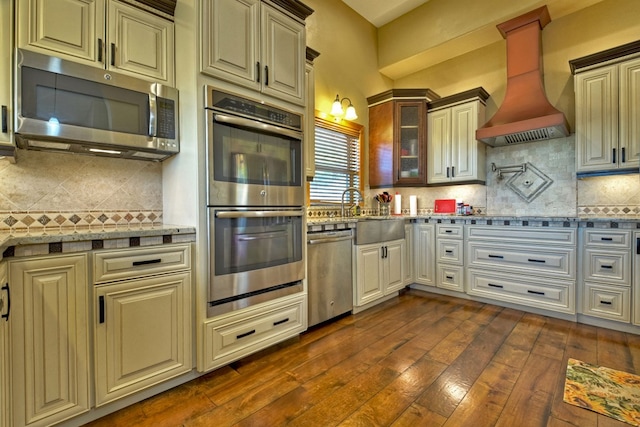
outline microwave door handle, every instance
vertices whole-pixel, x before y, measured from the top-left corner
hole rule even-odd
[[[149,120],[148,137],[154,137],[156,134],[157,107],[157,104],[155,95],[149,95]]]
[[[292,211],[220,211],[216,212],[216,218],[254,218],[277,217],[294,217],[303,216],[303,211],[299,210]]]
[[[265,131],[285,136],[288,136],[295,139],[301,139],[302,137],[300,132],[260,122],[253,120],[240,117],[237,117],[220,114],[214,114],[214,120],[218,122],[234,125],[246,127],[262,131]]]

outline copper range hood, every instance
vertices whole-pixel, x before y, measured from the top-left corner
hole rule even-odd
[[[501,146],[569,136],[568,123],[563,113],[556,109],[548,100],[544,91],[542,59],[541,31],[551,21],[547,6],[537,9],[496,26],[507,42],[507,87],[504,101],[495,114],[485,125],[476,131],[476,138],[492,146]]]

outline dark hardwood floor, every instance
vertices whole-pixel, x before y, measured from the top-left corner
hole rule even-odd
[[[356,315],[351,315],[312,329],[296,338],[268,349],[91,423],[92,426],[325,426],[504,426],[603,427],[628,425],[564,403],[562,397],[566,364],[569,357],[629,372],[640,372],[640,336],[570,322],[491,305],[416,291],[408,291],[399,297]]]

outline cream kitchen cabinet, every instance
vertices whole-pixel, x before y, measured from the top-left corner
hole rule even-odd
[[[302,8],[302,3],[285,1],[273,2],[257,0],[210,0],[201,2],[201,72],[226,81],[237,84],[298,105],[305,105],[305,57],[306,41],[304,19],[311,13],[310,9]],[[296,5],[293,9],[281,9],[288,4]]]
[[[414,282],[420,285],[436,286],[435,263],[435,224],[417,222],[415,225],[414,234]]]
[[[117,0],[18,0],[17,7],[18,26],[17,39],[18,47],[109,70],[171,85],[175,85],[174,68],[174,22]]]
[[[318,57],[319,53],[311,48],[307,47],[306,52],[305,80],[306,102],[304,124],[304,146],[305,168],[305,176],[307,181],[312,181],[315,176],[315,75],[313,63],[314,59]]]
[[[446,224],[438,223],[436,227],[436,286],[440,288],[447,289],[459,292],[464,292],[464,224]]]
[[[90,364],[87,254],[38,257],[22,260],[8,261],[9,279],[11,291],[10,343],[12,377],[10,399],[13,426],[42,426],[55,424],[88,411],[91,405],[90,396]]]
[[[428,106],[428,136],[427,140],[428,176],[428,184],[446,184],[462,182],[484,182],[486,178],[485,153],[485,144],[476,140],[475,134],[477,127],[485,123],[485,103],[489,95],[483,88],[477,88],[472,90],[430,102]]]
[[[156,247],[100,251],[94,254],[95,313],[94,330],[96,406],[102,405],[190,371],[192,367],[191,347],[192,343],[192,294],[190,245],[163,245]]]
[[[467,294],[568,314],[575,314],[576,254],[576,228],[487,226],[471,225],[467,227],[466,255]]]
[[[13,61],[12,57],[13,39],[13,1],[2,1],[0,4],[0,110],[0,156],[8,155],[12,155],[14,150],[14,145],[12,127],[13,108],[12,83],[12,73]]]
[[[637,101],[640,96],[640,42],[636,42],[596,54],[570,61],[574,79],[576,111],[576,170],[578,174],[617,173],[637,173],[640,163],[640,105]]]
[[[404,285],[411,285],[414,281],[414,259],[413,255],[414,251],[414,245],[413,224],[409,223],[405,223],[405,247],[406,253],[403,257],[405,263],[404,268]]]
[[[9,427],[11,422],[10,415],[10,376],[11,374],[9,358],[9,319],[11,315],[10,308],[10,288],[8,284],[7,263],[0,260],[0,427]]]
[[[274,302],[252,306],[240,311],[236,311],[205,321],[202,326],[203,344],[202,359],[198,366],[198,371],[209,371],[244,357],[268,346],[296,336],[303,332],[307,329],[307,296],[305,292],[281,298]]]
[[[632,234],[629,230],[593,229],[582,229],[583,235],[583,244],[581,254],[583,297],[582,313],[591,316],[628,323],[631,319],[631,297],[632,271],[631,246]]]
[[[354,305],[357,307],[366,305],[405,287],[404,261],[405,249],[405,239],[361,245],[355,245],[356,257],[356,288]]]
[[[636,325],[640,325],[640,231],[633,232],[633,247],[634,251],[633,260],[633,273],[632,294],[634,299],[633,314],[633,323]]]

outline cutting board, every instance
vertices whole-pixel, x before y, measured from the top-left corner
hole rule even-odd
[[[456,199],[436,199],[435,202],[434,213],[444,214],[445,213],[455,213],[456,209]]]

